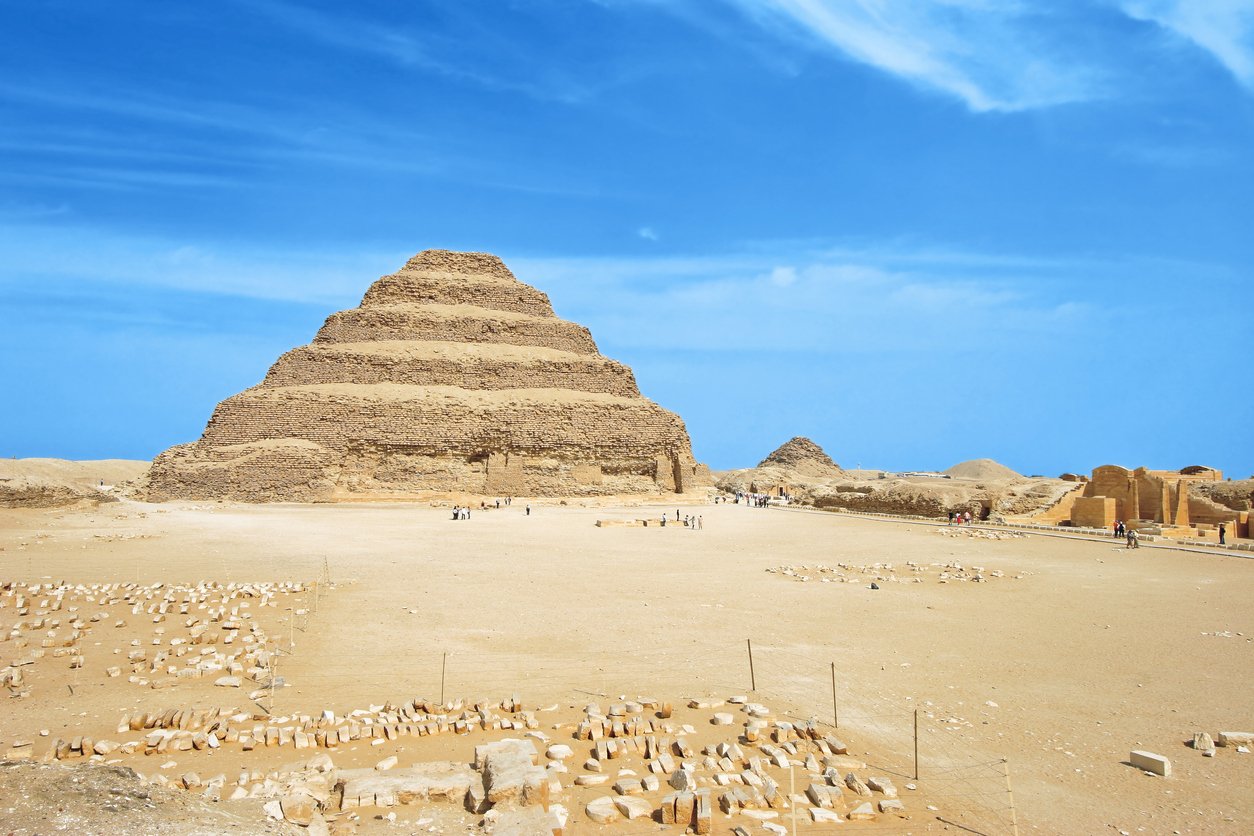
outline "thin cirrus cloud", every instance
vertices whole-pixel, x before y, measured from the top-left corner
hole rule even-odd
[[[1098,60],[1076,61],[1068,42],[1066,20],[1050,11],[1049,4],[979,0],[942,0],[927,3],[895,0],[729,0],[762,26],[803,34],[856,60],[907,80],[920,87],[938,90],[962,100],[972,111],[1015,111],[1087,100],[1104,95],[1104,72]]]
[[[1249,0],[1133,0],[1121,3],[1121,9],[1130,17],[1154,23],[1209,53],[1244,86],[1254,92],[1254,3]]]
[[[1071,265],[1024,262],[1025,269],[990,268],[985,256],[953,254],[935,260],[920,251],[914,264],[898,264],[895,247],[880,255],[868,250],[829,249],[801,252],[785,247],[773,252],[742,252],[682,258],[507,258],[519,277],[548,291],[559,301],[559,314],[588,324],[607,346],[648,350],[735,350],[746,337],[762,345],[788,345],[792,351],[891,351],[1011,346],[1027,338],[1053,339],[1062,334],[1079,334],[1092,313],[1058,282],[1037,282],[1038,276],[1069,273]]]

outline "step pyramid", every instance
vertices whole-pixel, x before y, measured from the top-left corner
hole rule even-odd
[[[312,342],[281,355],[260,384],[219,403],[199,441],[170,448],[155,459],[148,478],[148,499],[231,499],[247,501],[318,501],[416,496],[426,492],[457,492],[485,496],[565,496],[689,492],[709,486],[709,470],[695,462],[683,420],[640,395],[631,368],[601,355],[587,328],[556,317],[546,294],[518,280],[500,259],[490,254],[427,250],[411,258],[400,271],[375,281],[358,307],[330,315]]]

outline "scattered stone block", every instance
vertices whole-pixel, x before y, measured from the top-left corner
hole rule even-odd
[[[1220,747],[1249,746],[1254,743],[1254,732],[1219,731],[1216,741]]]
[[[867,797],[872,796],[872,792],[868,786],[860,780],[856,774],[851,772],[846,775],[844,780],[847,787],[857,795]]]
[[[849,812],[846,817],[849,821],[867,821],[876,819],[876,813],[870,802],[864,802]]]
[[[830,823],[834,823],[838,824],[844,821],[841,815],[834,810],[817,807],[810,807],[809,812],[814,823],[819,824]]]
[[[1169,777],[1171,773],[1171,764],[1168,758],[1146,751],[1134,750],[1130,753],[1129,762],[1135,767],[1154,774]]]
[[[610,824],[620,819],[620,813],[613,797],[603,796],[588,803],[584,811],[589,819],[599,824]]]
[[[612,799],[617,811],[625,818],[631,820],[650,817],[653,811],[651,804],[644,799],[632,796],[620,796]]]
[[[880,792],[887,798],[893,799],[898,797],[898,790],[889,778],[874,776],[869,776],[866,782],[867,786],[872,790]]]
[[[1195,734],[1191,744],[1193,749],[1201,752],[1204,756],[1215,757],[1215,742],[1208,732],[1203,731]]]

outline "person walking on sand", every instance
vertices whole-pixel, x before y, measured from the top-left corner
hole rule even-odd
[[[531,514],[531,508],[530,504],[527,504],[525,510],[525,515],[528,516]]]
[[[1218,538],[1220,546],[1226,544],[1226,526],[1224,523],[1220,523],[1218,527]]]
[[[1128,549],[1135,549],[1139,548],[1139,538],[1135,530],[1127,530],[1126,540]]]

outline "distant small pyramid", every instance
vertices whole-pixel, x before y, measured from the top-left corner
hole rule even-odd
[[[794,437],[766,457],[757,467],[771,466],[788,468],[804,475],[813,476],[835,475],[841,471],[840,466],[831,459],[819,445],[806,437]]]
[[[942,472],[947,475],[956,478],[983,479],[989,480],[1010,479],[1018,479],[1023,478],[1020,474],[992,459],[984,458],[961,462]]]

